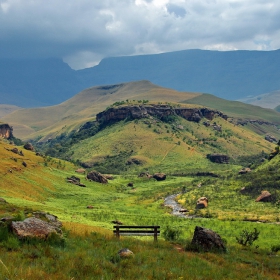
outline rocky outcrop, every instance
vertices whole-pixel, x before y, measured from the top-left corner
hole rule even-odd
[[[13,137],[13,128],[7,124],[0,124],[0,137],[2,138],[9,139]]]
[[[80,178],[79,178],[75,176],[70,176],[72,177],[67,177],[67,182],[68,182],[81,187],[85,187],[87,186],[81,183],[80,182]]]
[[[230,159],[228,155],[220,154],[208,154],[207,157],[209,160],[215,163],[225,164],[229,163],[229,159]]]
[[[207,207],[208,205],[208,199],[206,197],[202,197],[198,199],[196,205],[196,209],[202,209]]]
[[[218,250],[219,251],[226,251],[226,248],[220,236],[215,232],[209,229],[204,228],[197,226],[196,225],[193,237],[191,243],[196,249],[206,251]]]
[[[262,190],[261,195],[259,195],[255,201],[258,202],[271,202],[272,200],[272,195],[267,191],[263,191]]]
[[[33,217],[29,218],[28,218],[23,221],[16,222],[12,221],[11,228],[14,234],[20,239],[26,238],[27,237],[45,239],[52,233],[57,234],[61,234],[61,229],[49,223],[37,218]]]
[[[97,182],[105,184],[109,182],[108,181],[101,173],[95,171],[91,171],[91,172],[87,174],[87,179]]]
[[[215,116],[219,116],[225,119],[227,119],[226,115],[219,111],[206,108],[174,108],[169,105],[130,105],[126,106],[118,107],[113,107],[106,110],[96,115],[96,120],[100,123],[106,123],[120,121],[126,119],[138,119],[150,117],[155,117],[161,119],[163,119],[167,117],[176,115],[184,118],[190,121],[199,122],[202,118],[206,118],[212,120]]]
[[[266,140],[272,143],[277,142],[277,139],[273,136],[269,134],[266,134],[265,136],[265,140]]]

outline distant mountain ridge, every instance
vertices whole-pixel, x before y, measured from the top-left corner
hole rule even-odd
[[[222,98],[233,100],[275,91],[280,89],[280,50],[270,51],[228,51],[187,50],[181,51],[151,55],[104,58],[96,67],[80,70],[73,70],[60,59],[30,60],[0,60],[0,99],[2,104],[11,104],[23,107],[33,107],[54,105],[62,102],[72,97],[83,89],[99,85],[106,85],[141,80],[148,80],[157,85],[182,91],[210,93]]]

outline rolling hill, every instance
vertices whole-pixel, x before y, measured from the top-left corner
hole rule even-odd
[[[280,124],[280,113],[270,109],[266,109],[259,107],[238,102],[230,101],[219,98],[209,94],[205,94],[186,92],[181,92],[161,87],[153,84],[148,81],[138,81],[136,82],[126,83],[88,88],[66,101],[56,106],[26,109],[16,111],[1,118],[2,121],[8,123],[14,127],[14,135],[24,140],[37,138],[45,141],[49,138],[53,138],[62,133],[69,133],[72,129],[77,129],[85,122],[94,120],[97,113],[105,109],[113,103],[128,100],[147,100],[157,102],[173,102],[185,104],[196,104],[208,107],[222,111],[230,117],[244,121],[257,120],[267,123],[262,125],[256,124],[249,124],[254,127],[256,132],[263,136],[268,132],[275,134],[275,137],[280,137],[279,131],[276,126]]]

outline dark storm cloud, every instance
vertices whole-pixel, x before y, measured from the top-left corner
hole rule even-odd
[[[80,68],[87,67],[99,62],[104,57],[109,56],[128,55],[164,52],[192,48],[227,50],[234,49],[254,49],[267,50],[280,48],[280,1],[274,0],[168,0],[105,0],[101,1],[81,0],[35,0],[0,0],[0,57],[61,57],[74,68]]]

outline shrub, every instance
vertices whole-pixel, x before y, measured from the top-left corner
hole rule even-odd
[[[13,236],[9,236],[5,242],[2,244],[9,250],[16,250],[20,248],[20,242],[17,238]]]
[[[276,245],[271,246],[271,251],[274,253],[278,253],[276,252],[280,251],[280,244]]]
[[[243,246],[247,246],[247,245],[251,246],[255,240],[256,241],[258,239],[260,232],[255,228],[254,227],[254,231],[249,232],[248,230],[244,229],[240,234],[238,237],[236,237],[237,242]]]
[[[173,241],[178,240],[182,232],[180,231],[182,230],[177,229],[173,229],[169,226],[167,226],[163,232],[163,236],[165,240],[169,241]]]

